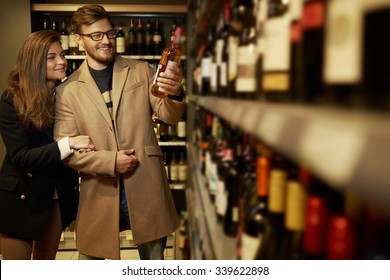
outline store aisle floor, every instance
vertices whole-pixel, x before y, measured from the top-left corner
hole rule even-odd
[[[77,260],[78,258],[78,251],[59,251],[56,256],[56,260]],[[139,260],[138,251],[135,249],[129,249],[127,250],[121,250],[121,259],[124,260]],[[168,257],[167,253],[166,252],[166,257]]]
[[[70,251],[58,251],[56,256],[56,260],[78,260],[78,251],[68,250]],[[124,260],[139,260],[138,251],[135,249],[123,249],[125,250],[121,250],[121,259]],[[165,250],[165,259],[168,260],[173,260],[174,256],[172,247]],[[0,260],[2,260],[2,256],[0,253]]]

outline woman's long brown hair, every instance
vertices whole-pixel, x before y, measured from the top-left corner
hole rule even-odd
[[[60,34],[51,30],[42,30],[30,34],[19,51],[16,64],[10,72],[8,78],[8,83],[10,92],[13,96],[14,106],[16,111],[23,126],[27,127],[32,124],[36,129],[41,131],[46,126],[51,126],[54,122],[54,103],[53,88],[48,88],[46,81],[46,64],[48,51],[51,44],[60,40]]]

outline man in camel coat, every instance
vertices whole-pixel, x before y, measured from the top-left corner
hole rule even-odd
[[[181,87],[182,75],[179,67],[173,67],[170,74],[163,73],[157,80],[159,84],[171,92],[172,97],[160,99],[151,94],[151,88],[154,78],[154,72],[146,62],[125,59],[115,53],[115,38],[111,22],[108,15],[100,5],[86,5],[77,10],[72,18],[72,25],[78,41],[86,50],[86,59],[79,68],[63,83],[56,89],[56,106],[55,139],[65,136],[89,135],[95,144],[96,151],[74,153],[65,163],[80,172],[81,179],[79,208],[76,223],[77,248],[83,259],[120,259],[120,214],[121,208],[120,201],[127,203],[128,213],[134,242],[138,247],[141,259],[162,259],[166,237],[178,228],[179,222],[163,163],[163,156],[155,135],[151,117],[154,111],[165,123],[178,123],[186,106]]]

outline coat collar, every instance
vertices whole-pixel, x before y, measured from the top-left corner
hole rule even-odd
[[[112,122],[111,117],[107,109],[105,102],[101,96],[100,91],[95,82],[89,71],[86,59],[79,68],[80,72],[78,79],[81,91],[87,95],[95,105],[109,125],[112,126]],[[122,93],[128,74],[129,68],[126,60],[116,54],[114,64],[112,86],[111,97],[113,104],[113,116],[114,120],[115,120],[120,102]]]

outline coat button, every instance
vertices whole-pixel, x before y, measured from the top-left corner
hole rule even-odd
[[[26,196],[25,195],[21,195],[20,198],[21,200],[25,200],[26,198]]]
[[[114,183],[114,188],[117,188],[118,186],[118,184],[116,183]]]
[[[33,176],[32,173],[27,173],[27,176],[30,178]]]

